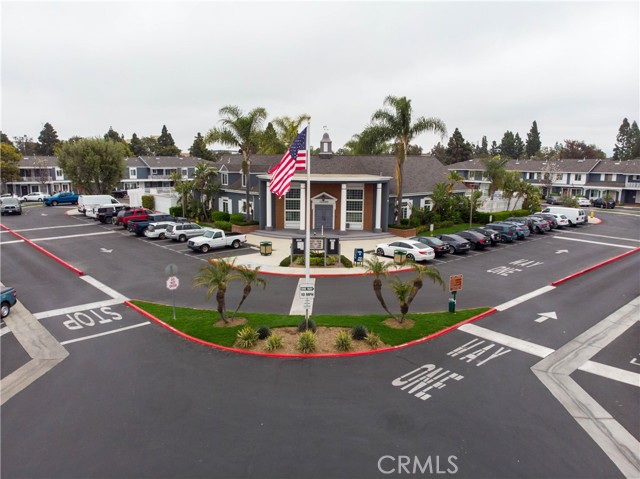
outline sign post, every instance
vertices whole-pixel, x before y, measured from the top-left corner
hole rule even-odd
[[[167,275],[166,288],[172,291],[173,305],[173,319],[176,320],[175,305],[175,291],[179,286],[179,280],[177,276],[178,269],[175,264],[168,264],[165,269],[165,274]]]
[[[449,309],[448,309],[450,313],[455,313],[456,300],[456,296],[457,292],[462,290],[463,282],[463,274],[457,275],[451,275],[449,282],[449,290],[452,294],[452,296],[449,300]]]
[[[305,310],[305,315],[306,327],[308,330],[309,324],[308,325],[309,316],[309,311],[311,307],[312,302],[315,296],[315,285],[312,283],[301,283],[299,289],[299,296],[303,302],[303,306]]]

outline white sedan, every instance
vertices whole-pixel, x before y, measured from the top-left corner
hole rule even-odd
[[[49,197],[50,196],[41,192],[34,192],[26,195],[20,198],[20,201],[23,202],[32,201],[43,202],[45,198]]]
[[[576,199],[580,207],[590,207],[591,205],[591,201],[584,197],[577,197]]]
[[[385,243],[376,245],[376,255],[394,257],[394,251],[404,251],[406,254],[406,259],[413,261],[423,261],[435,259],[435,253],[434,249],[420,242],[411,240],[403,240],[399,241],[395,241],[387,244]]]
[[[569,226],[569,222],[567,217],[565,215],[561,214],[556,214],[552,213],[552,214],[555,218],[557,222],[558,226]]]

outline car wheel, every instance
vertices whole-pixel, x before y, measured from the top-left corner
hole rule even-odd
[[[180,242],[185,242],[187,239],[185,235],[182,235],[178,237],[179,241]]]
[[[200,247],[200,251],[203,253],[207,253],[209,250],[209,245],[205,244]]]
[[[457,248],[454,246],[451,247],[452,251],[453,254],[457,254],[458,252]]]
[[[52,201],[51,204],[53,206],[57,206],[58,202],[57,204],[57,201]]]
[[[384,256],[384,250],[382,248],[378,248],[376,251],[376,255],[380,256]]]
[[[415,262],[415,258],[413,254],[409,253],[408,255],[407,253],[407,260],[414,262]]]
[[[166,238],[165,233],[160,233],[159,235],[159,239],[164,239]]]
[[[42,198],[37,200],[40,202],[43,202],[43,199]]]
[[[238,249],[240,246],[240,241],[238,240],[234,240],[231,245],[233,249]]]
[[[3,302],[0,308],[1,313],[1,317],[4,318],[8,316],[10,311],[10,306],[8,302]]]
[[[118,224],[118,220],[117,217],[112,217],[111,219],[111,223],[114,225],[117,225]]]

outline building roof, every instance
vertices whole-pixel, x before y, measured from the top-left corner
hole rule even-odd
[[[128,166],[147,166],[151,168],[176,168],[195,167],[200,162],[206,162],[203,159],[195,157],[166,157],[144,156],[142,157],[131,157],[124,159]]]
[[[603,160],[593,159],[562,159],[551,162],[555,165],[553,171],[559,173],[587,173],[593,170],[597,163]],[[547,166],[547,161],[539,160],[526,159],[524,160],[509,160],[505,165],[505,169],[510,171],[533,172],[542,172]],[[481,159],[477,158],[462,162],[448,165],[448,170],[471,170],[484,171],[485,167]]]
[[[53,167],[57,167],[57,158],[54,156],[24,156],[20,162],[19,165],[20,168],[30,168]]]
[[[633,160],[622,161],[606,160],[601,160],[596,166],[593,171],[595,173],[613,173],[611,174],[620,173],[625,174],[640,175],[640,159],[635,159]]]

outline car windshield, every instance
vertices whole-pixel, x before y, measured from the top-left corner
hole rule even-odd
[[[19,201],[13,198],[5,198],[2,200],[2,204],[5,205],[15,205],[19,204]]]
[[[214,236],[214,231],[210,230],[208,230],[204,232],[202,236],[204,236],[206,238],[213,238]]]
[[[435,245],[436,245],[440,246],[444,244],[440,239],[436,238],[428,238],[430,239],[426,240]]]

